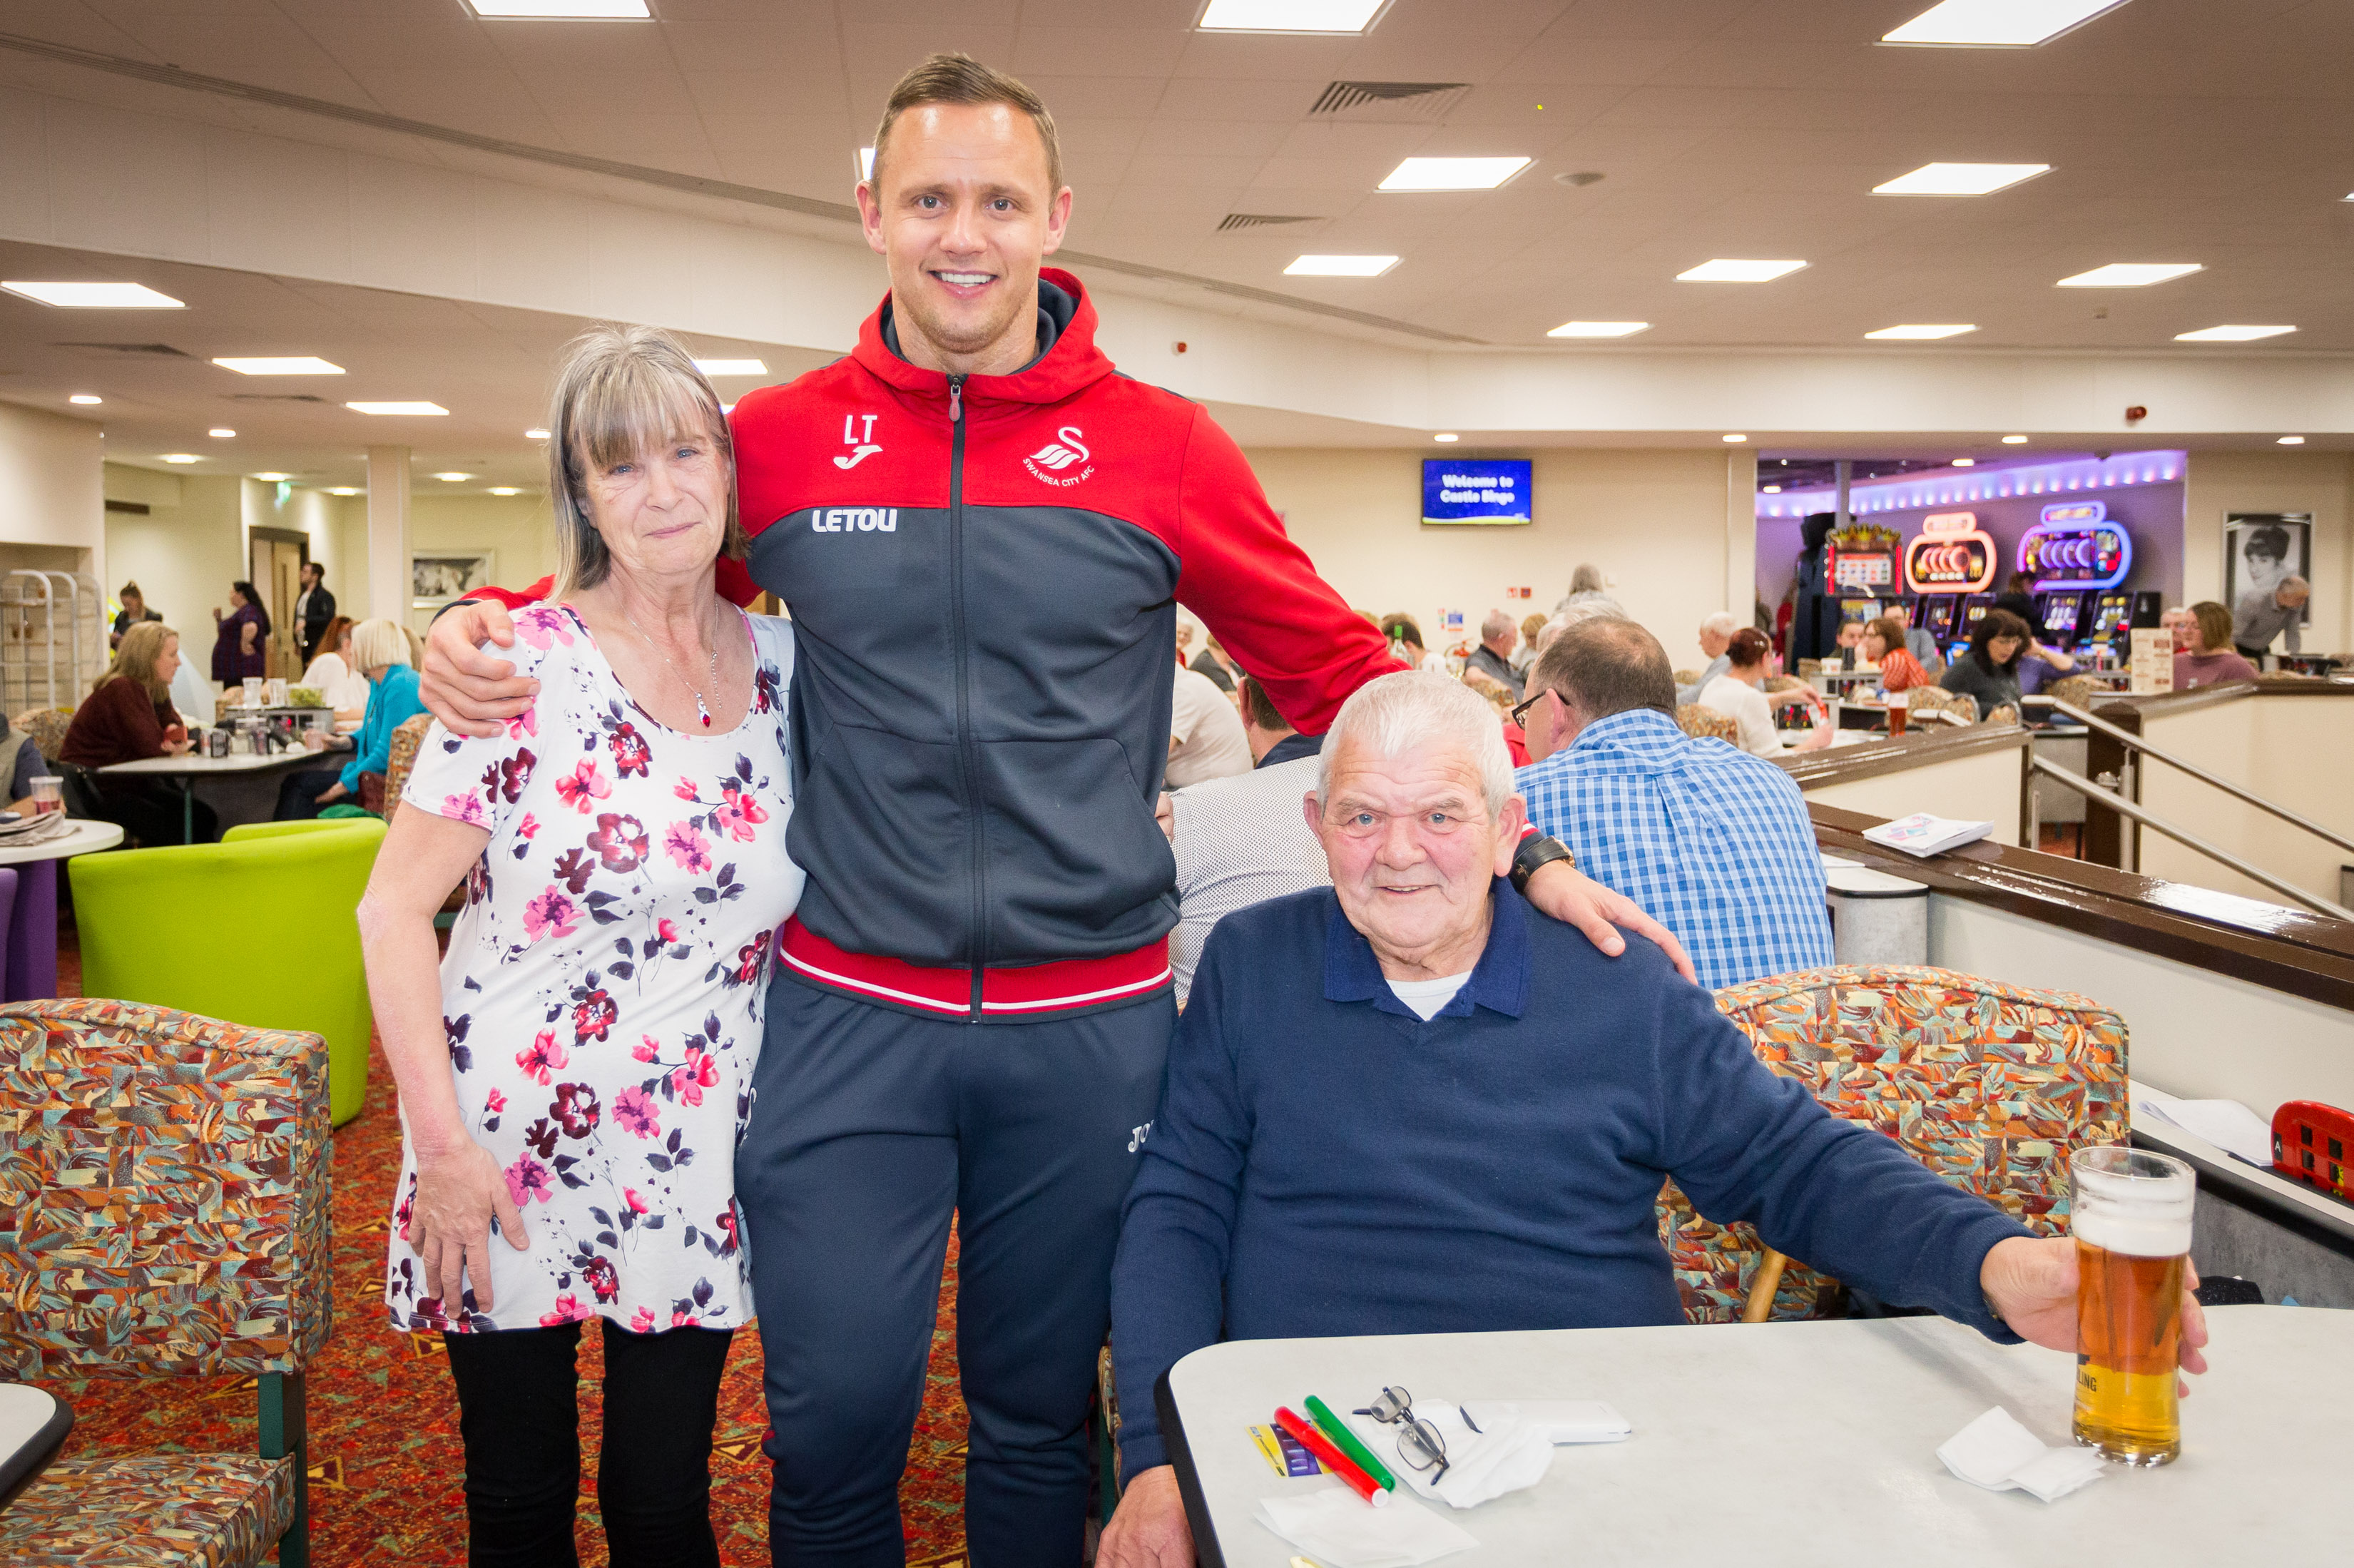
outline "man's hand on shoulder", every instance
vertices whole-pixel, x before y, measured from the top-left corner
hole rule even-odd
[[[2073,1237],[2035,1238],[2013,1236],[1998,1243],[1988,1251],[1981,1266],[1980,1285],[1989,1308],[2015,1332],[2039,1346],[2073,1353],[2078,1350],[2076,1308],[2080,1272]],[[2186,1261],[2181,1309],[2179,1363],[2184,1372],[2198,1374],[2208,1370],[2202,1350],[2209,1337],[2202,1308],[2191,1292],[2199,1284],[2196,1268]]]
[[[1102,1534],[1096,1558],[1097,1568],[1193,1568],[1194,1554],[1190,1528],[1172,1466],[1163,1465],[1144,1470],[1129,1482],[1114,1517]]]
[[[1614,927],[1625,927],[1654,943],[1665,952],[1683,978],[1697,984],[1694,967],[1677,938],[1628,898],[1590,879],[1564,862],[1557,861],[1539,868],[1528,877],[1527,895],[1532,906],[1545,915],[1578,928],[1602,953],[1615,958],[1624,951],[1625,942]]]
[[[487,640],[502,647],[514,646],[514,621],[503,607],[483,601],[463,601],[440,616],[428,631],[424,667],[420,673],[419,699],[427,709],[454,733],[487,738],[501,735],[504,721],[526,711],[540,687],[535,679],[516,677],[514,664],[481,651],[479,644]]]

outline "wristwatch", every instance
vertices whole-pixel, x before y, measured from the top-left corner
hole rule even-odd
[[[1557,862],[1564,863],[1575,869],[1575,862],[1572,851],[1554,837],[1540,833],[1532,833],[1524,836],[1516,850],[1509,875],[1514,889],[1525,896],[1530,877],[1542,866]]]

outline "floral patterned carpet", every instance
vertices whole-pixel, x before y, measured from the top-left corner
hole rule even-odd
[[[380,1300],[389,1195],[399,1167],[399,1138],[391,1075],[380,1052],[373,1051],[366,1109],[334,1135],[334,1333],[308,1377],[313,1562],[325,1568],[378,1563],[437,1568],[466,1562],[466,1537],[456,1409],[439,1336],[397,1334],[387,1327]],[[226,1377],[52,1383],[77,1414],[66,1451],[254,1451],[255,1380]],[[960,1568],[964,1562],[961,1488],[967,1423],[954,1355],[956,1248],[951,1242],[924,1401],[900,1494],[910,1563],[928,1568]],[[764,1431],[757,1333],[745,1333],[733,1344],[722,1392],[713,1469],[715,1521],[724,1562],[737,1568],[765,1563],[769,1465],[758,1447]],[[580,1561],[593,1568],[608,1562],[594,1493],[602,1351],[593,1333],[582,1339]],[[60,937],[60,991],[79,994],[79,960]]]

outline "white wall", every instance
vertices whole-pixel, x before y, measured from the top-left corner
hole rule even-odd
[[[550,511],[544,496],[437,495],[413,491],[410,518],[410,547],[413,555],[494,553],[493,582],[520,590],[554,571],[556,562]],[[411,624],[422,633],[434,613],[430,609],[411,611]]]
[[[19,564],[101,574],[105,570],[102,484],[102,436],[98,424],[9,404],[0,404],[0,564]]]
[[[2354,453],[2276,448],[2252,451],[2195,451],[2189,457],[2186,493],[2184,602],[2223,599],[2223,526],[2227,513],[2309,513],[2313,514],[2312,616],[2301,641],[2307,652],[2340,652],[2354,648],[2354,549],[2349,548],[2349,490],[2354,490]]]
[[[1992,821],[1991,842],[2020,846],[2021,755],[2014,750],[1978,753],[1900,772],[1804,789],[1807,801],[1893,820],[1919,812],[1966,821]]]
[[[1446,645],[1437,626],[1442,608],[1466,611],[1465,635],[1476,642],[1479,622],[1490,608],[1505,609],[1514,620],[1552,611],[1581,561],[1602,567],[1628,613],[1659,637],[1675,666],[1699,667],[1696,627],[1704,615],[1728,607],[1746,620],[1748,602],[1724,603],[1728,578],[1745,585],[1752,569],[1749,484],[1755,458],[1714,449],[1533,450],[1533,523],[1524,525],[1480,527],[1426,526],[1421,520],[1421,451],[1320,449],[1256,449],[1246,454],[1290,534],[1350,605],[1379,614],[1404,609],[1416,617],[1434,652]],[[1505,597],[1514,585],[1534,589],[1529,600]],[[1465,457],[1523,454],[1466,450]]]

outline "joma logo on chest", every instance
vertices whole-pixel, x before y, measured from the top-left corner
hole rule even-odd
[[[811,510],[811,531],[819,533],[875,532],[896,532],[896,508],[830,508]]]

